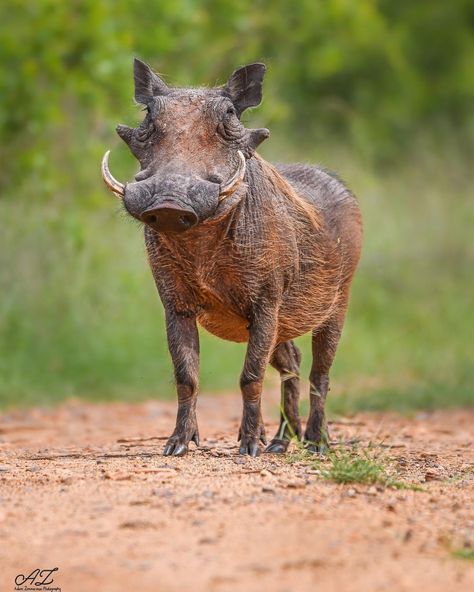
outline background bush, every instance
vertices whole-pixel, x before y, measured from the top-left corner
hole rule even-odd
[[[129,178],[137,166],[113,131],[118,122],[135,125],[142,115],[133,102],[132,60],[135,55],[151,63],[172,85],[222,84],[236,66],[261,59],[268,64],[263,106],[246,116],[248,124],[269,126],[273,134],[261,151],[269,159],[319,161],[341,173],[360,198],[364,214],[366,238],[362,263],[356,280],[348,322],[335,367],[336,407],[425,407],[472,403],[472,365],[473,221],[471,168],[474,124],[474,5],[469,1],[319,0],[256,0],[70,1],[38,0],[32,3],[10,0],[1,4],[0,155],[3,164],[0,187],[0,396],[4,404],[57,400],[72,395],[102,398],[162,396],[172,393],[171,371],[165,341],[161,310],[145,260],[140,227],[118,214],[117,205],[103,187],[97,168],[105,148],[113,148],[113,169],[118,178]],[[223,343],[203,334],[203,390],[235,389],[244,347]],[[303,338],[307,370],[310,342]]]

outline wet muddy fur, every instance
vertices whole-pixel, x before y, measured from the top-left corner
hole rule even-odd
[[[128,132],[126,139],[145,172],[124,196],[126,210],[139,219],[144,207],[160,213],[162,202],[157,188],[167,181],[167,208],[173,196],[173,179],[186,178],[187,194],[175,199],[178,204],[186,202],[186,212],[193,210],[200,222],[183,232],[161,232],[145,224],[145,238],[149,261],[165,311],[168,341],[176,378],[178,405],[176,426],[164,449],[164,455],[184,455],[191,440],[200,445],[196,412],[199,366],[198,323],[219,338],[248,344],[240,382],[244,410],[239,433],[240,453],[256,456],[267,441],[261,411],[262,382],[268,363],[279,371],[282,382],[282,405],[280,427],[265,451],[276,453],[285,452],[292,437],[302,439],[310,450],[320,451],[328,444],[324,408],[329,385],[329,374],[344,322],[352,278],[359,259],[362,237],[361,217],[355,198],[340,180],[323,169],[308,165],[271,165],[254,152],[257,144],[268,136],[267,130],[246,130],[240,122],[241,111],[260,102],[264,67],[257,63],[236,71],[221,89],[170,89],[146,66],[138,65],[138,100],[148,105],[148,123]],[[310,411],[304,432],[298,415],[300,353],[292,339],[312,331],[312,364],[310,376]],[[244,153],[246,166],[244,180],[214,204],[217,183],[229,177],[235,167],[237,149]],[[143,134],[143,126],[153,126],[152,141],[141,148],[135,134]]]

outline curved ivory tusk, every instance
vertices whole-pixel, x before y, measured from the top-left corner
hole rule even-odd
[[[110,150],[105,153],[105,154],[102,160],[101,167],[102,176],[104,181],[106,185],[115,195],[121,199],[124,195],[125,191],[125,185],[117,181],[112,175],[109,169],[108,162]]]
[[[220,197],[223,198],[233,192],[242,181],[245,175],[246,169],[246,160],[242,152],[239,149],[238,153],[239,159],[239,164],[236,171],[226,183],[220,185]]]

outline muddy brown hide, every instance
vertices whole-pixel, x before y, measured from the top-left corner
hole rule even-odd
[[[145,238],[150,265],[165,311],[169,347],[175,370],[178,399],[177,427],[165,446],[164,455],[184,455],[191,440],[199,444],[196,408],[198,385],[199,344],[197,323],[219,338],[248,344],[240,382],[243,400],[243,415],[239,434],[240,453],[255,456],[260,452],[259,440],[267,444],[260,406],[263,376],[269,362],[280,372],[284,387],[279,431],[267,447],[266,452],[285,452],[292,437],[303,439],[309,450],[320,451],[328,444],[324,405],[329,383],[329,373],[344,322],[352,277],[359,259],[362,236],[360,212],[355,198],[338,178],[319,167],[307,165],[271,165],[255,153],[256,146],[269,135],[267,130],[247,130],[239,119],[245,108],[260,104],[264,65],[255,64],[236,70],[224,87],[209,89],[171,89],[144,63],[135,61],[136,100],[146,105],[147,115],[138,129],[119,126],[118,132],[141,163],[141,171],[134,182],[120,187],[125,207],[130,214],[145,223]],[[298,413],[300,354],[292,339],[311,331],[313,361],[310,376],[310,412],[304,435]],[[246,168],[238,169],[241,158]],[[228,186],[227,179],[237,179]]]

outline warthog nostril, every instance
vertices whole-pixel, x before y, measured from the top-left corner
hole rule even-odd
[[[151,214],[146,216],[146,223],[151,224],[153,224],[157,222],[157,216],[153,214]]]
[[[184,215],[179,217],[179,221],[182,226],[188,228],[193,225],[194,220],[193,220],[191,216]]]

